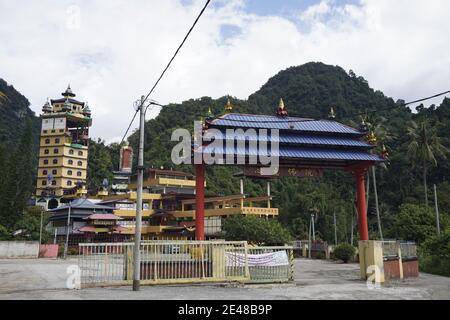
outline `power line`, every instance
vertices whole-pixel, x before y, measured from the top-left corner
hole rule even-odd
[[[284,124],[295,123],[309,122],[314,121],[320,121],[313,119],[292,119],[292,116],[288,117],[283,120],[251,120],[229,119],[224,118],[219,120],[234,122],[247,123],[280,123]],[[391,110],[391,109],[400,107],[428,100],[450,93],[450,91],[446,91],[429,97],[423,98],[409,102],[395,105],[394,107],[391,107],[373,110],[355,114],[346,115],[340,119],[355,117],[371,113],[375,113],[381,111]]]
[[[446,92],[439,93],[435,95],[429,97],[423,98],[413,101],[405,103],[399,104],[393,107],[389,107],[375,110],[372,110],[360,113],[348,115],[345,116],[345,118],[353,117],[358,116],[366,115],[372,113],[376,113],[376,112],[389,110],[395,108],[407,106],[411,104],[417,103],[432,99],[446,94],[450,93],[450,91],[444,91]]]
[[[133,123],[137,115],[139,108],[143,107],[143,106],[146,102],[157,86],[176,57],[183,46],[187,40],[189,36],[195,27],[211,1],[212,0],[207,0],[207,1],[197,17],[194,22],[190,29],[188,31],[180,45],[178,47],[174,54],[165,68],[149,92],[141,102],[134,115],[130,123],[120,144],[122,144],[125,139],[127,134]]]

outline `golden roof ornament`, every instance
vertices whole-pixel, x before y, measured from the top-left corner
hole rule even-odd
[[[225,112],[227,113],[231,113],[233,111],[233,107],[231,103],[229,96],[226,104],[225,107]]]
[[[280,98],[279,105],[278,104],[277,114],[278,116],[282,116],[283,117],[288,116],[288,113],[283,100],[284,99]]]
[[[207,114],[207,119],[209,119],[213,118],[213,114],[211,110],[211,107],[209,107]]]
[[[371,144],[376,144],[377,140],[377,139],[373,131],[370,131],[370,132],[367,137],[367,141]]]

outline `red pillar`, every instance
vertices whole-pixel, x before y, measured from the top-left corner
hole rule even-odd
[[[368,232],[367,215],[366,201],[365,186],[365,177],[366,169],[360,169],[355,172],[357,188],[357,197],[358,219],[359,230],[360,236],[360,240],[369,240]]]
[[[195,216],[196,222],[196,240],[204,240],[204,196],[205,174],[205,167],[202,163],[198,165],[195,165],[196,173],[196,212]]]

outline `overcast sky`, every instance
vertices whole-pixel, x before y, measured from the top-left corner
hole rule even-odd
[[[450,0],[322,0],[213,0],[211,5],[152,97],[163,104],[207,96],[215,98],[228,94],[244,99],[257,90],[272,76],[282,69],[312,61],[318,61],[351,69],[368,80],[371,86],[396,99],[412,100],[450,89]],[[133,113],[133,102],[149,90],[187,31],[206,0],[0,0],[0,77],[10,83],[30,100],[32,110],[39,114],[46,99],[59,97],[69,82],[80,100],[89,102],[94,118],[91,136],[105,138],[108,142],[120,140]],[[155,111],[147,116],[155,117]],[[440,103],[441,97],[433,102]]]

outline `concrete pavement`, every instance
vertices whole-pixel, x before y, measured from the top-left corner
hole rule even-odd
[[[450,299],[450,278],[437,276],[421,273],[419,278],[388,283],[379,289],[369,289],[364,281],[359,280],[359,264],[342,264],[328,261],[300,259],[296,260],[295,282],[291,284],[263,285],[239,285],[235,284],[215,285],[206,285],[148,286],[142,287],[141,292],[132,292],[131,287],[99,288],[76,290],[66,289],[67,267],[78,263],[76,259],[63,260],[37,259],[22,259],[18,260],[0,260],[0,299],[77,299],[172,299],[181,300],[194,299],[269,300],[286,299],[290,300],[305,299],[368,299],[372,300],[411,299]]]

